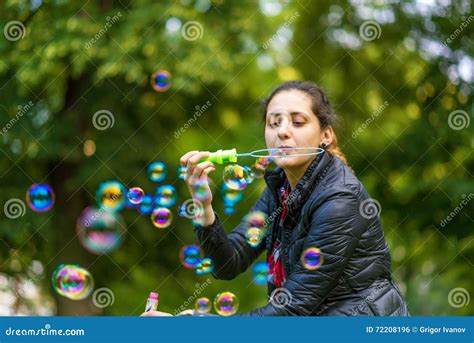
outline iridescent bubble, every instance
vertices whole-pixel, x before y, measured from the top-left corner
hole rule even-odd
[[[171,224],[172,220],[172,215],[171,211],[167,208],[163,207],[159,207],[159,208],[154,209],[151,215],[151,219],[154,226],[160,229],[166,228],[167,227]]]
[[[263,229],[256,227],[249,227],[246,231],[246,238],[249,245],[254,248],[259,246],[263,239],[265,235],[265,231]]]
[[[149,177],[152,182],[160,182],[165,179],[166,175],[166,165],[162,162],[153,162],[148,166],[147,170]]]
[[[230,204],[236,204],[236,203],[240,202],[243,197],[243,192],[239,190],[230,189],[226,184],[227,183],[222,183],[221,190],[221,194],[223,198],[224,202],[226,202]]]
[[[260,157],[259,159],[258,157],[255,163],[257,165],[264,166],[262,167],[267,168],[269,163],[273,160],[272,159],[271,157]]]
[[[55,200],[55,194],[53,190],[49,185],[45,184],[33,184],[26,193],[26,200],[29,206],[33,211],[41,213],[41,212],[45,212],[49,210],[53,207]]]
[[[122,243],[126,232],[126,228],[121,216],[117,213],[91,207],[86,207],[76,221],[76,230],[78,238],[83,247],[90,252],[99,255],[110,253],[116,250]]]
[[[139,204],[137,209],[140,214],[147,215],[151,214],[152,212],[155,207],[155,201],[154,197],[148,194],[145,194],[142,199],[141,203]]]
[[[94,286],[94,282],[91,274],[86,269],[82,268],[78,265],[72,264],[62,264],[56,268],[52,275],[52,285],[56,292],[62,296],[66,297],[73,300],[82,300],[89,296],[93,290]]]
[[[267,217],[266,213],[265,213],[261,211],[253,211],[246,215],[247,216],[243,219],[250,225],[248,226],[258,228],[265,229],[266,227],[266,223]]]
[[[229,203],[225,203],[224,206],[224,213],[227,215],[231,215],[235,213],[236,209],[234,205],[235,204]]]
[[[315,247],[310,247],[303,252],[301,259],[302,259],[303,266],[309,270],[314,270],[318,268],[322,265],[323,261],[323,257],[321,254],[321,250]]]
[[[252,170],[249,166],[243,166],[246,172],[245,175],[245,181],[247,185],[248,185],[254,182],[255,178],[255,176]]]
[[[144,191],[140,188],[138,187],[134,187],[128,190],[127,197],[131,204],[139,204],[142,200],[144,195]]]
[[[211,309],[211,302],[208,298],[202,297],[203,298],[198,298],[195,303],[195,310],[199,313],[208,313]]]
[[[168,71],[164,70],[160,70],[151,75],[151,79],[150,81],[152,86],[156,91],[161,92],[165,91],[170,88],[170,83],[171,75]]]
[[[258,262],[252,267],[253,279],[254,283],[258,285],[266,285],[268,281],[269,275],[269,266],[267,262]]]
[[[251,168],[251,170],[255,178],[263,178],[265,174],[266,168],[261,166],[262,165],[252,165]]]
[[[201,275],[211,273],[214,269],[214,264],[212,259],[210,258],[203,258],[199,264],[197,266],[195,270],[195,272],[197,275]]]
[[[262,157],[257,159],[255,163],[250,168],[255,178],[262,178],[264,175],[269,163],[270,163],[271,159],[272,158],[266,157]]]
[[[178,169],[177,174],[178,172],[178,178],[182,180],[184,180],[187,174],[187,167],[185,166],[180,166]]]
[[[239,306],[239,302],[237,298],[233,293],[229,292],[222,292],[217,295],[214,300],[214,307],[216,312],[220,315],[225,316],[229,316],[235,314],[237,311]]]
[[[96,192],[96,199],[99,206],[107,210],[112,211],[118,211],[122,210],[125,205],[126,199],[126,189],[124,185],[120,182],[116,180],[109,180],[101,183],[98,188]]]
[[[202,252],[200,247],[198,245],[192,244],[193,245],[188,245],[183,247],[180,252],[180,260],[183,266],[190,269],[194,269],[198,266],[201,261]]]
[[[248,171],[241,166],[236,164],[232,165],[229,165],[224,168],[223,179],[226,184],[230,189],[239,190],[243,190],[247,185],[246,180],[248,177]]]
[[[133,209],[137,207],[137,205],[132,203],[128,197],[126,197],[125,200],[125,206],[123,206],[127,209]]]
[[[177,198],[176,194],[176,190],[173,186],[169,185],[165,185],[158,187],[156,194],[156,203],[160,206],[164,207],[168,207],[173,206],[176,202]]]

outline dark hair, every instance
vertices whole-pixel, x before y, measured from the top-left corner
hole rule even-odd
[[[267,109],[270,102],[274,96],[283,91],[298,90],[306,94],[311,98],[312,104],[312,110],[318,119],[323,130],[329,127],[333,127],[337,123],[338,118],[331,105],[327,96],[321,88],[314,83],[309,81],[287,81],[272,91],[269,97],[263,101],[262,105],[264,122],[265,121]],[[347,159],[340,149],[337,145],[337,138],[335,134],[332,143],[325,148],[328,152],[337,156],[347,165]]]

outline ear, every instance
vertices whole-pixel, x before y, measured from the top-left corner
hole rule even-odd
[[[333,142],[335,134],[333,128],[330,126],[324,130],[322,134],[321,141],[322,144],[324,142],[326,145],[327,146],[331,144]]]

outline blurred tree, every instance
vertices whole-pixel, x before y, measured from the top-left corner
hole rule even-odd
[[[472,55],[471,4],[467,1],[454,1],[443,7],[414,2],[303,2],[255,1],[234,2],[191,0],[156,2],[150,0],[113,2],[98,1],[76,4],[72,1],[9,1],[1,4],[0,24],[5,28],[18,19],[20,38],[6,29],[0,43],[0,123],[3,127],[0,150],[1,204],[13,198],[23,199],[31,183],[48,182],[57,194],[54,209],[41,215],[26,208],[24,215],[16,219],[1,216],[0,287],[13,293],[15,313],[41,313],[28,290],[26,279],[41,287],[39,298],[59,315],[91,314],[140,315],[149,291],[160,291],[160,309],[171,312],[195,296],[196,283],[205,284],[207,276],[198,276],[180,265],[178,255],[181,246],[195,242],[190,222],[176,215],[172,226],[164,230],[153,229],[149,218],[127,209],[122,212],[129,231],[123,246],[111,255],[95,256],[83,249],[75,236],[75,220],[86,206],[95,204],[95,191],[102,180],[117,179],[127,187],[139,185],[152,195],[157,185],[147,180],[146,165],[159,159],[169,166],[166,182],[178,187],[179,203],[190,197],[175,173],[181,155],[187,151],[235,147],[243,151],[264,147],[258,102],[283,80],[299,78],[314,80],[326,89],[345,125],[338,129],[340,143],[356,173],[382,208],[382,217],[394,262],[394,274],[406,295],[412,314],[474,314],[472,303],[459,309],[448,305],[449,290],[460,286],[472,294],[468,276],[472,271],[472,201],[445,226],[440,224],[473,188],[472,125],[456,131],[448,117],[455,110],[464,110],[472,119]],[[55,305],[50,305],[53,293],[49,276],[60,263],[79,263],[93,274],[97,288],[107,287],[114,293],[114,304],[101,310],[91,300],[73,301],[54,295]],[[230,282],[211,280],[201,295],[213,298],[219,291],[228,290],[239,295],[242,312],[266,303],[265,287],[252,287],[250,271]],[[262,179],[245,190],[245,197],[233,216],[223,216],[228,230],[235,226],[264,188]],[[171,87],[165,92],[154,92],[149,83],[151,73],[163,69],[171,72]],[[110,111],[109,121],[99,123],[92,118],[100,110]],[[214,176],[216,193],[220,185],[219,169]],[[222,213],[222,203],[216,195],[216,208]]]

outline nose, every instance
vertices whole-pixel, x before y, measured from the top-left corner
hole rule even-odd
[[[287,139],[291,137],[290,122],[287,120],[282,120],[278,128],[278,138],[282,141]]]

